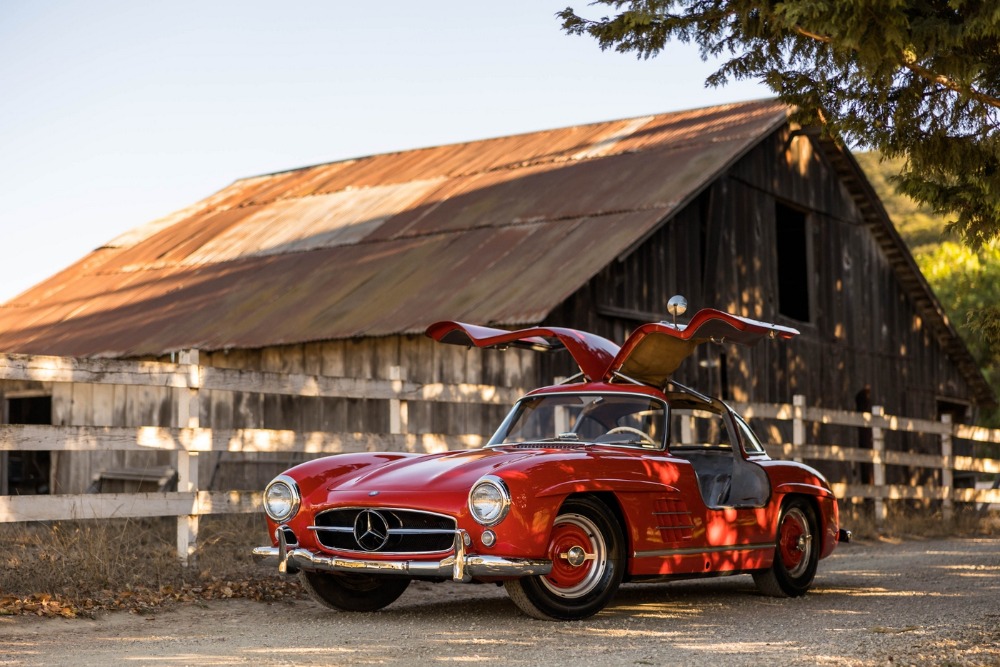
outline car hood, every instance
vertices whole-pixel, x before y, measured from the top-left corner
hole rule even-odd
[[[479,478],[487,474],[494,474],[543,454],[538,450],[509,451],[488,448],[415,457],[408,457],[365,468],[346,476],[339,477],[329,490],[339,492],[418,493],[440,493],[457,492],[466,493]]]

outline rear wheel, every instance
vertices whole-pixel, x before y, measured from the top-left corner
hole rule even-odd
[[[815,512],[811,504],[803,498],[793,498],[784,503],[779,516],[774,560],[771,569],[753,574],[754,580],[760,591],[767,595],[775,597],[796,597],[805,594],[813,582],[817,568],[819,552],[819,537]]]
[[[318,602],[330,608],[343,611],[362,612],[375,611],[389,605],[401,596],[410,583],[410,579],[402,577],[365,575],[361,574],[337,574],[300,571],[300,580],[305,590]]]
[[[505,587],[513,602],[527,615],[543,620],[575,620],[591,616],[605,607],[613,597],[623,577],[625,564],[624,541],[621,529],[613,513],[597,499],[581,498],[568,501],[563,505],[553,525],[547,556],[554,564],[549,575],[529,577],[505,582]]]

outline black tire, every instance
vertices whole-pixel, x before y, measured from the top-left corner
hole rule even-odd
[[[817,570],[821,537],[818,531],[816,515],[812,505],[805,498],[792,498],[784,502],[777,523],[774,560],[771,569],[753,574],[754,581],[760,591],[766,595],[774,597],[797,597],[805,594],[813,582]]]
[[[335,610],[355,612],[370,612],[384,608],[399,598],[409,585],[410,579],[402,577],[355,574],[339,574],[301,571],[299,577],[304,589],[318,602]]]
[[[605,607],[614,596],[623,578],[626,561],[624,534],[613,513],[600,501],[588,497],[566,501],[554,522],[547,557],[553,560],[553,571],[548,575],[526,577],[505,582],[506,591],[517,607],[528,616],[542,620],[577,620],[592,616]]]

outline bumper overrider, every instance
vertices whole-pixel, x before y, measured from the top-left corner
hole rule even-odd
[[[267,558],[278,558],[278,572],[292,574],[300,570],[324,572],[399,575],[414,577],[449,578],[455,581],[468,582],[476,578],[502,577],[507,578],[550,574],[553,561],[541,559],[524,559],[485,555],[467,555],[466,546],[470,541],[467,531],[459,529],[455,531],[452,554],[440,560],[370,560],[329,556],[294,547],[290,548],[286,541],[284,532],[280,527],[276,532],[277,546],[256,547],[253,551],[254,555]]]

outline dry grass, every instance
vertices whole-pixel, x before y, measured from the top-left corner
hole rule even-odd
[[[887,506],[887,519],[880,525],[875,522],[872,504],[868,503],[855,505],[841,504],[841,525],[852,531],[854,537],[861,539],[888,538],[892,539],[996,536],[1000,535],[1000,513],[994,512],[982,514],[973,506],[958,506],[951,517],[946,520],[940,508],[929,507],[921,503],[890,502]]]
[[[153,607],[170,601],[240,597],[268,600],[302,596],[297,582],[279,578],[274,567],[257,561],[249,551],[267,538],[263,518],[255,515],[202,517],[198,545],[192,565],[184,567],[175,554],[176,519],[44,522],[0,525],[0,540],[5,546],[0,568],[0,613],[33,613],[70,616],[82,610]],[[55,600],[46,604],[38,605],[38,600]]]

